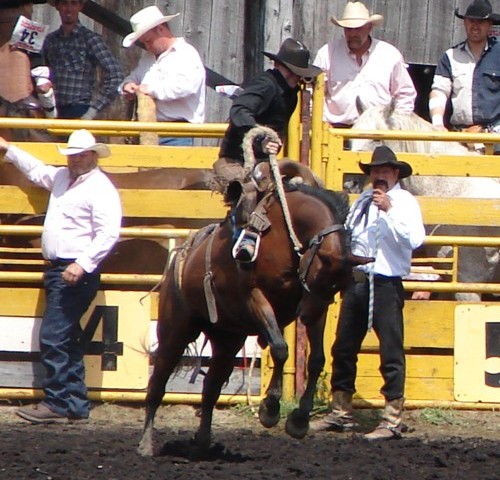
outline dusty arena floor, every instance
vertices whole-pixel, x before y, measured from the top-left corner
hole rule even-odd
[[[143,423],[143,409],[137,406],[95,404],[89,425],[32,425],[17,418],[12,404],[0,401],[0,479],[69,480],[128,480],[221,479],[242,480],[295,479],[318,480],[323,479],[404,480],[451,479],[497,480],[500,472],[500,412],[430,411],[406,411],[405,422],[409,429],[403,439],[371,444],[354,434],[314,433],[299,441],[289,438],[284,431],[283,422],[271,430],[264,429],[249,411],[243,413],[235,408],[218,409],[214,414],[214,446],[208,459],[194,462],[186,457],[187,445],[198,424],[195,407],[180,405],[162,406],[157,415],[156,445],[163,453],[155,458],[144,458],[135,453]],[[360,411],[359,418],[367,429],[376,422],[377,411]]]

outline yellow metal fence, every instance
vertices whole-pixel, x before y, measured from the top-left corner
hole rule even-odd
[[[408,301],[405,308],[408,363],[407,399],[415,405],[440,403],[449,404],[456,402],[454,360],[457,329],[455,323],[456,302],[422,302]],[[140,189],[120,190],[126,217],[169,218],[206,221],[224,216],[225,210],[217,196],[208,191],[148,190]],[[330,130],[318,120],[318,101],[313,101],[311,144],[311,166],[323,178],[328,188],[341,189],[344,173],[359,173],[358,161],[368,162],[370,153],[343,151],[343,140],[355,134],[349,130]],[[112,157],[100,161],[104,169],[171,167],[210,168],[217,154],[217,147],[165,147],[112,144]],[[55,132],[68,132],[76,128],[87,128],[98,135],[135,135],[142,131],[206,137],[220,137],[226,125],[171,125],[128,122],[75,121],[0,119],[0,125],[15,127],[47,128]],[[499,199],[465,199],[421,197],[420,201],[426,222],[434,224],[446,219],[447,223],[498,226]],[[500,176],[498,157],[488,156],[457,161],[457,157],[398,154],[400,158],[410,162],[416,172],[427,175],[436,174]],[[496,238],[430,237],[425,242],[454,246],[451,266],[444,266],[441,273],[448,274],[451,281],[440,283],[405,282],[410,291],[425,288],[435,292],[456,290],[495,293],[500,293],[499,284],[458,284],[456,274],[456,248],[461,245],[500,247],[500,239]],[[381,401],[376,338],[371,333],[365,341],[360,359],[358,398],[360,402],[374,404]],[[28,215],[45,211],[47,193],[35,188],[20,189],[14,186],[0,186],[0,213],[20,213]],[[108,388],[104,385],[92,392],[96,399],[143,399],[145,384],[140,382],[137,388]],[[22,147],[50,164],[63,165],[65,160],[57,151],[55,144],[22,143]],[[40,312],[40,290],[7,287],[1,292],[23,304],[33,305],[33,312]],[[181,237],[188,231],[136,228],[122,230],[123,236],[148,237],[154,236]],[[295,377],[304,373],[297,371],[296,359],[292,354],[285,369],[284,397],[291,400],[295,395]],[[141,283],[148,286],[156,283],[160,277],[139,275],[119,276],[103,273],[103,283],[119,281],[126,285]],[[40,281],[40,273],[18,272],[0,272],[0,282],[36,283]],[[298,159],[302,129],[297,114],[292,121],[288,157]],[[324,348],[329,350],[333,340],[338,311],[338,302],[330,310]],[[17,227],[5,225],[1,227],[0,234],[32,234],[40,231],[40,227]],[[0,396],[24,396],[39,395],[38,389],[0,389]],[[199,401],[199,394],[174,394],[167,394],[166,401]],[[264,354],[262,361],[262,389],[268,381],[272,367]],[[355,132],[360,136],[378,135],[392,138],[396,135],[415,135],[407,132]],[[156,298],[154,294],[142,315],[150,320],[155,318]],[[295,325],[285,331],[290,352],[294,352],[296,336]],[[221,400],[229,402],[242,401],[247,395],[227,395]],[[458,139],[459,134],[437,134],[438,140]],[[27,290],[38,299],[26,302],[22,296]],[[466,140],[484,141],[483,136],[467,134]],[[461,405],[476,405],[469,395]],[[0,315],[15,315],[10,307]],[[485,304],[492,312],[497,305]],[[325,379],[327,383],[330,368],[328,364]],[[136,293],[133,302],[140,301]],[[130,376],[125,368],[123,376]],[[110,381],[116,386],[117,379]],[[113,298],[112,302],[123,301]]]

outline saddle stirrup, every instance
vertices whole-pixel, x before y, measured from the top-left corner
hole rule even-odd
[[[243,240],[250,239],[254,241],[255,243],[254,253],[248,263],[254,262],[256,260],[258,253],[261,239],[259,234],[246,229],[242,229],[233,247],[232,252],[232,256],[236,259],[239,250]]]

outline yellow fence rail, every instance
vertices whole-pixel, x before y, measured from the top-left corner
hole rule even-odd
[[[410,314],[408,349],[419,352],[409,358],[409,405],[454,404],[476,406],[474,402],[455,402],[453,395],[453,330],[449,318],[457,304],[432,302],[409,302],[405,310]],[[343,188],[343,176],[347,173],[359,173],[358,161],[369,162],[370,152],[351,152],[343,149],[344,140],[353,137],[366,138],[480,142],[491,143],[492,136],[485,134],[392,132],[365,132],[327,128],[322,121],[322,102],[315,98],[322,85],[317,82],[312,105],[312,119],[310,163],[314,171],[323,179],[328,188],[339,190]],[[151,191],[122,189],[121,193],[126,215],[155,218],[167,217],[193,219],[220,218],[226,213],[221,200],[210,192]],[[227,124],[212,124],[200,125],[141,122],[20,119],[0,118],[0,126],[8,128],[29,128],[44,129],[57,134],[69,133],[77,128],[86,128],[98,135],[121,136],[136,136],[143,132],[154,132],[171,136],[190,136],[204,138],[220,138]],[[99,161],[103,168],[148,168],[167,167],[210,168],[216,157],[217,149],[213,147],[175,147],[137,146],[111,143],[112,157]],[[476,292],[500,294],[500,285],[461,283],[457,281],[457,248],[463,246],[500,247],[500,238],[490,237],[426,237],[428,245],[450,245],[453,251],[451,258],[417,260],[414,268],[418,269],[432,261],[439,264],[438,272],[450,279],[437,282],[404,282],[407,290],[425,290],[433,292]],[[498,200],[419,197],[426,223],[439,223],[445,218],[448,224],[498,226],[500,207]],[[398,153],[398,157],[412,163],[415,174],[500,177],[500,163],[495,156],[465,157],[457,161],[457,157]],[[12,186],[1,186],[0,191],[0,213],[11,213],[14,204],[19,214],[43,213],[47,195],[38,189],[21,190]],[[358,401],[376,405],[380,400],[375,380],[377,341],[369,336],[363,347],[360,366],[360,377],[367,380],[367,389],[361,389]],[[169,238],[174,241],[185,236],[190,230],[134,228],[122,228],[122,238]],[[62,165],[66,159],[58,154],[54,144],[26,143],[21,146],[51,164]],[[287,157],[299,159],[300,139],[309,133],[303,131],[297,111],[291,121]],[[158,275],[115,275],[103,273],[103,283],[143,284],[154,285],[160,279]],[[296,395],[295,378],[298,373],[296,359],[292,354],[285,368],[284,398],[291,399]],[[40,273],[18,272],[0,272],[0,282],[12,281],[24,283],[40,282]],[[39,235],[41,227],[0,225],[0,235]],[[143,399],[144,392],[120,392],[111,390],[107,392],[93,392],[95,396],[104,399]],[[336,302],[330,311],[325,346],[329,351],[339,309]],[[297,333],[294,325],[284,330],[290,353],[295,351]],[[199,395],[167,395],[168,401],[199,401]],[[263,385],[271,373],[263,357]],[[243,401],[243,396],[236,395],[221,401]],[[25,391],[20,395],[39,395],[38,391]],[[438,350],[437,355],[429,354],[428,349]],[[436,344],[436,338],[445,339]],[[433,323],[433,318],[442,319]]]

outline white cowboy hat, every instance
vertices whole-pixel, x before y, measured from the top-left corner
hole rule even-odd
[[[125,48],[129,47],[133,44],[143,35],[150,30],[161,24],[168,22],[179,15],[179,13],[171,15],[164,16],[157,6],[151,6],[143,9],[133,15],[130,19],[131,26],[133,31],[123,39],[122,44]]]
[[[383,16],[378,14],[370,15],[368,9],[360,2],[348,2],[344,10],[342,19],[340,20],[333,16],[331,18],[332,23],[343,28],[358,28],[370,23],[374,25],[377,25],[383,22]]]
[[[67,147],[65,149],[58,147],[60,153],[64,155],[73,155],[88,151],[95,151],[100,159],[101,158],[107,157],[111,154],[108,146],[102,143],[96,143],[95,138],[89,131],[82,129],[73,132],[69,137]]]

